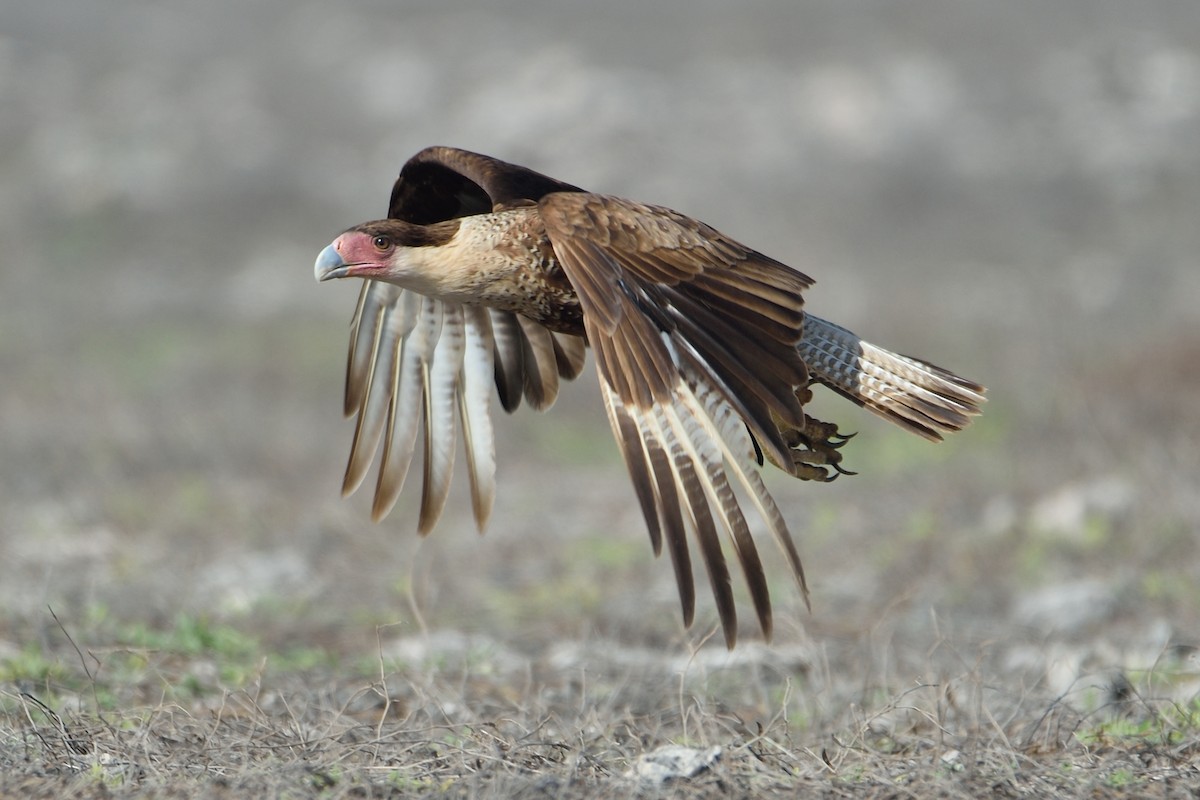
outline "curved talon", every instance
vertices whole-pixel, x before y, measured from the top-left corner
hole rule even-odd
[[[839,432],[836,424],[822,421],[806,415],[804,427],[781,427],[784,441],[792,452],[792,474],[804,480],[814,480],[822,482],[831,482],[841,475],[854,475],[858,473],[841,467],[840,463],[843,457],[839,451],[848,441],[856,436],[857,432],[847,434]]]

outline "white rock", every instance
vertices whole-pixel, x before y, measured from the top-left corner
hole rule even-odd
[[[721,755],[722,749],[716,746],[706,749],[698,749],[675,745],[666,745],[639,757],[632,771],[632,776],[649,783],[660,784],[666,781],[692,778],[710,768]]]

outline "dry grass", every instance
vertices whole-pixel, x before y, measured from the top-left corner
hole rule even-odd
[[[93,630],[72,632],[66,625],[45,631],[48,647],[6,660],[0,707],[0,795],[18,797],[392,797],[817,796],[826,797],[1189,796],[1200,790],[1196,756],[1200,701],[1172,699],[1188,671],[1168,658],[1142,675],[1084,676],[1058,696],[1002,682],[986,647],[969,666],[947,640],[935,641],[922,670],[937,679],[900,680],[901,669],[880,684],[850,685],[816,657],[829,648],[766,648],[752,644],[732,656],[706,647],[681,660],[665,650],[618,649],[610,642],[544,643],[526,655],[484,637],[418,636],[391,641],[383,628],[373,656],[351,664],[332,652],[287,649],[254,638],[261,625],[247,620],[244,628],[180,618],[169,630],[154,632],[98,623]],[[692,777],[656,784],[634,777],[639,758],[668,743],[721,750],[713,766]]]

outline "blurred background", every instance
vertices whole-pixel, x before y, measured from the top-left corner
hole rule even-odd
[[[986,416],[955,440],[933,447],[834,400],[817,413],[861,434],[845,451],[856,476],[825,487],[773,478],[771,485],[801,544],[814,592],[811,616],[778,573],[781,636],[849,655],[884,644],[919,661],[933,640],[998,641],[997,663],[1045,674],[1047,648],[1118,662],[1200,639],[1200,450],[1200,6],[1193,1],[807,2],[419,2],[59,2],[6,4],[0,18],[0,639],[16,647],[54,611],[68,618],[102,613],[154,622],[182,613],[246,616],[315,638],[393,621],[414,632],[413,600],[432,627],[491,635],[535,649],[554,635],[648,643],[681,636],[670,566],[654,560],[588,371],[545,416],[524,410],[498,424],[501,492],[487,537],[475,535],[461,478],[439,529],[423,543],[415,536],[416,486],[381,526],[369,522],[369,497],[337,495],[353,425],[339,418],[346,335],[358,287],[314,283],[312,259],[345,226],[383,215],[394,174],[411,154],[429,144],[452,144],[501,157],[595,190],[675,207],[815,277],[808,307],[887,347],[925,357],[990,386]],[[703,595],[700,629],[714,618]]]

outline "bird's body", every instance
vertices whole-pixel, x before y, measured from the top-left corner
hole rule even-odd
[[[359,418],[344,489],[353,492],[365,475],[380,440],[383,446],[374,513],[382,518],[399,495],[423,420],[425,473],[419,530],[430,531],[446,500],[458,422],[466,440],[474,509],[481,531],[491,511],[495,461],[489,405],[492,380],[506,410],[515,410],[523,397],[538,409],[553,403],[560,378],[573,379],[582,368],[586,343],[595,353],[608,415],[630,473],[657,554],[665,541],[675,567],[686,623],[693,617],[694,593],[687,534],[694,536],[709,575],[729,647],[736,641],[736,616],[719,531],[724,529],[742,566],[764,634],[771,634],[771,612],[763,569],[733,484],[740,485],[777,542],[807,597],[803,571],[786,525],[757,472],[764,459],[799,478],[827,480],[839,473],[844,435],[804,413],[814,381],[931,440],[964,427],[979,410],[984,388],[921,360],[893,354],[804,311],[802,293],[813,283],[808,277],[679,212],[585,191],[515,165],[452,148],[427,148],[407,163],[395,185],[388,219],[361,224],[343,233],[316,260],[317,278],[366,278],[352,330],[345,409]]]

